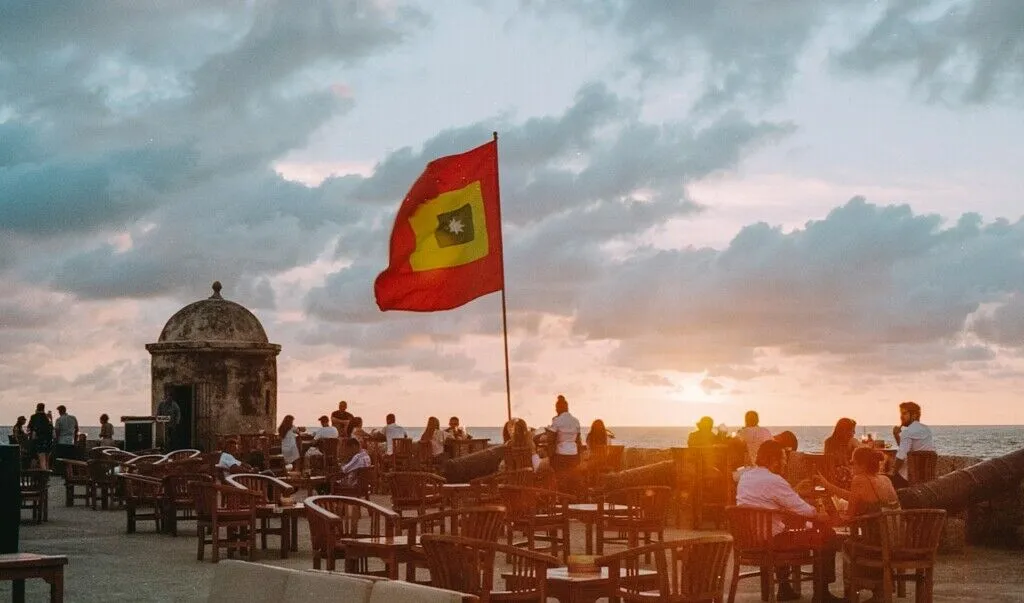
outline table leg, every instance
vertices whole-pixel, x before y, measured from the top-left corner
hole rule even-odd
[[[293,515],[290,519],[291,529],[290,547],[290,551],[297,552],[297,544],[298,536],[297,538],[298,526],[298,517]]]
[[[588,522],[584,522],[585,532],[585,550],[587,555],[592,555],[594,546],[594,528],[596,528],[596,523]]]
[[[282,515],[281,518],[281,531],[280,535],[281,541],[281,545],[280,558],[285,559],[288,557],[288,552],[291,547],[291,542],[292,538],[291,533],[291,523],[289,518]]]
[[[14,579],[12,582],[12,603],[25,603],[25,579]]]
[[[64,591],[63,568],[59,568],[53,575],[50,582],[50,603],[63,603],[64,599]]]

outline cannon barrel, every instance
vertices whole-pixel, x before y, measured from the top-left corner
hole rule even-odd
[[[972,504],[991,499],[1010,490],[1024,478],[1024,448],[1003,456],[981,462],[966,468],[954,471],[931,481],[901,489],[897,492],[902,508],[940,508],[952,512],[958,511]]]
[[[453,459],[446,460],[442,467],[442,474],[448,483],[466,483],[475,478],[489,475],[498,471],[499,466],[504,457],[505,444],[494,446]]]

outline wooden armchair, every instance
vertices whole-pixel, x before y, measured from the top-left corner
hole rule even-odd
[[[937,453],[933,451],[914,451],[907,454],[907,469],[908,483],[911,485],[927,482],[936,479],[937,465]]]
[[[121,471],[124,473],[133,473],[153,476],[159,472],[159,470],[154,470],[154,466],[163,458],[163,455],[154,455],[148,454],[133,457],[121,463]]]
[[[326,560],[326,570],[334,571],[337,559],[345,559],[345,549],[340,540],[348,538],[377,537],[392,537],[396,535],[399,517],[396,512],[371,502],[357,498],[328,495],[308,497],[304,502],[309,525],[314,569],[321,569],[322,560]],[[361,569],[365,570],[365,560],[354,560],[364,565]]]
[[[207,474],[171,473],[162,477],[162,490],[161,509],[163,528],[173,536],[177,536],[178,521],[194,520],[196,516],[195,498],[192,491],[191,483],[195,482],[214,483],[214,478]]]
[[[259,494],[258,506],[263,507],[257,511],[258,526],[257,530],[260,536],[260,544],[261,550],[267,550],[267,537],[272,535],[281,538],[285,538],[286,524],[290,519],[278,513],[274,514],[271,505],[282,505],[282,497],[289,497],[296,491],[294,487],[275,477],[261,474],[242,474],[229,474],[225,479],[226,484],[242,488]],[[274,520],[278,521],[277,526],[273,525]]]
[[[65,506],[69,507],[73,506],[75,500],[83,500],[88,507],[89,503],[89,488],[90,478],[87,462],[68,459],[64,461],[65,471],[64,482],[65,488]],[[78,492],[77,488],[82,488],[83,492]]]
[[[418,456],[417,451],[411,438],[396,438],[392,440],[392,446],[393,454],[388,456],[386,460],[391,470],[397,472],[418,471]]]
[[[135,474],[119,474],[123,487],[126,516],[126,533],[131,534],[136,532],[136,525],[139,520],[148,520],[153,521],[157,532],[161,532],[162,516],[161,512],[163,493],[162,481],[156,478]]]
[[[691,465],[694,470],[691,485],[690,502],[693,513],[693,526],[699,529],[707,517],[711,518],[717,529],[725,520],[725,508],[734,504],[736,499],[735,484],[732,474],[733,469],[740,465],[742,455],[727,444],[704,447],[697,447],[690,449]]]
[[[433,586],[477,596],[481,603],[504,601],[547,601],[546,578],[548,568],[560,566],[560,562],[557,558],[537,552],[514,547],[488,540],[436,534],[426,534],[420,538]],[[497,554],[504,554],[509,560],[508,574],[503,574],[506,588],[501,591],[494,588],[495,560]]]
[[[354,485],[342,479],[337,478],[331,481],[331,489],[330,493],[334,495],[347,496],[370,500],[370,495],[374,486],[379,480],[378,468],[374,466],[355,469],[353,472],[354,476]]]
[[[422,515],[432,509],[441,510],[443,499],[440,487],[447,481],[442,477],[433,473],[412,471],[408,472],[399,471],[390,473],[385,476],[390,485],[393,510],[402,516],[405,511],[415,511],[417,515]]]
[[[97,446],[88,450],[86,459],[90,459],[107,458],[105,454],[107,450],[120,450],[114,446]]]
[[[169,452],[163,456],[157,463],[164,463],[185,460],[202,456],[202,452],[196,449],[180,449]]]
[[[37,524],[48,520],[48,492],[50,471],[39,469],[30,469],[20,472],[21,509],[30,509],[33,521]]]
[[[197,526],[197,560],[203,561],[206,545],[212,545],[211,561],[215,563],[219,561],[221,548],[227,548],[229,557],[238,549],[245,549],[249,561],[253,560],[255,545],[256,523],[256,507],[260,504],[261,494],[242,489],[236,486],[205,482],[191,482],[190,487],[195,503]]]
[[[89,495],[93,510],[97,509],[97,500],[103,510],[107,510],[114,501],[118,486],[116,469],[120,467],[121,461],[113,459],[108,450],[108,459],[90,459],[87,463],[90,478],[89,485]]]
[[[814,553],[810,548],[797,550],[791,549],[779,550],[774,543],[773,525],[776,520],[795,522],[805,524],[807,519],[782,511],[743,506],[731,506],[726,508],[726,514],[734,545],[735,557],[728,601],[732,603],[735,599],[739,580],[752,577],[760,577],[762,599],[774,603],[776,599],[776,568],[791,568],[793,590],[799,594],[803,577],[801,566],[814,564]],[[742,565],[759,567],[757,571],[741,573],[740,569]]]
[[[915,600],[922,603],[932,601],[933,577],[937,551],[946,514],[943,509],[916,509],[912,510],[890,511],[856,518],[850,524],[850,537],[844,545],[843,553],[845,594],[848,600],[861,589],[868,588],[874,591],[877,600],[892,603],[894,585],[898,586],[907,582],[915,582]]]
[[[510,485],[536,487],[537,483],[536,473],[530,467],[508,471],[503,471],[471,479],[469,482],[471,489],[470,499],[477,504],[500,504],[502,499],[498,489],[500,485]]]
[[[497,505],[463,507],[430,513],[414,517],[400,519],[399,528],[406,533],[407,540],[410,544],[410,557],[407,564],[407,581],[415,581],[415,565],[426,565],[425,554],[421,545],[416,544],[420,536],[427,534],[446,534],[492,541],[497,541],[504,526],[506,515],[505,507]]]
[[[115,448],[110,449],[104,449],[102,452],[102,458],[113,460],[119,463],[123,463],[140,455]]]
[[[512,547],[514,544],[523,545],[530,549],[548,553],[567,561],[570,550],[570,534],[568,505],[575,500],[574,496],[551,490],[524,486],[500,485],[498,489],[507,512],[507,544]],[[517,531],[523,534],[527,540],[523,542],[514,543],[514,535]],[[538,549],[537,542],[547,543],[546,547]]]
[[[732,551],[732,538],[725,535],[716,535],[657,543],[638,548],[632,548],[599,558],[594,562],[600,567],[607,567],[613,590],[614,596],[625,602],[656,601],[670,603],[687,603],[722,602],[724,597],[726,566]],[[657,590],[649,589],[648,578],[641,575],[644,559],[653,555],[655,559]]]
[[[596,529],[596,553],[603,556],[605,544],[620,544],[632,549],[638,547],[642,537],[644,544],[651,544],[653,535],[657,533],[659,541],[664,541],[664,532],[673,491],[668,486],[638,486],[618,489],[606,493],[597,500]],[[615,505],[624,505],[626,509],[613,510]]]

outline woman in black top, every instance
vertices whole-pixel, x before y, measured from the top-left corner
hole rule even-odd
[[[31,440],[32,440],[33,450],[37,457],[40,469],[49,470],[49,460],[48,456],[52,447],[53,433],[53,427],[45,413],[45,404],[39,403],[36,408],[36,411],[29,420],[28,429]]]
[[[26,418],[20,415],[12,429],[12,432],[9,438],[9,443],[13,445],[18,445],[20,449],[21,465],[22,469],[27,468],[30,452],[29,439],[28,435],[25,431]]]

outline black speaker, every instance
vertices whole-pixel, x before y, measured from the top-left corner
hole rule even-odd
[[[0,445],[0,554],[17,553],[19,548],[19,533],[21,506],[20,465],[20,447],[16,445]]]
[[[125,437],[124,450],[131,452],[150,449],[154,447],[154,423],[150,421],[125,421]]]

